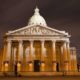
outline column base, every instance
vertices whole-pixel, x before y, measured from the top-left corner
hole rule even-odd
[[[53,71],[56,72],[57,62],[58,61],[52,61],[53,67]]]
[[[3,70],[4,72],[8,72],[9,70],[9,63],[11,62],[8,61],[4,61],[4,69]]]
[[[45,62],[43,61],[41,61],[41,69],[40,69],[42,72],[45,71]]]
[[[68,72],[69,70],[69,64],[68,66],[69,62],[67,59],[65,62],[64,60],[64,71]]]
[[[29,71],[32,72],[33,70],[33,62],[31,61],[28,62],[29,66]]]

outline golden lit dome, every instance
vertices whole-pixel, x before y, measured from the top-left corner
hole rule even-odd
[[[47,25],[45,19],[40,15],[39,11],[40,10],[36,7],[34,15],[31,17],[28,23],[28,25],[39,25],[46,26]]]

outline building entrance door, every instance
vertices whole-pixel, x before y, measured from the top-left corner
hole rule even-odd
[[[57,67],[56,65],[57,68],[58,73],[59,71],[59,63],[57,63]]]
[[[34,72],[40,72],[40,60],[34,60]]]
[[[17,77],[17,64],[15,64],[14,67],[14,72]]]

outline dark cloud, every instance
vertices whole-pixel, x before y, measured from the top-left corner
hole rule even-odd
[[[60,30],[64,30],[68,32],[73,36],[70,38],[71,42],[71,46],[76,46],[78,50],[79,48],[80,50],[80,30],[79,32],[80,28],[80,0],[38,0],[38,3],[37,4],[40,9],[40,12],[45,19],[46,19],[47,23],[49,26]],[[18,28],[26,26],[29,18],[33,15],[33,11],[36,6],[36,0],[0,0],[0,43],[2,43],[3,39],[2,41],[2,37],[6,31],[7,32],[9,30],[13,30]]]

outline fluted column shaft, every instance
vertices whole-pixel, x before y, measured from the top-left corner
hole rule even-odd
[[[41,42],[41,71],[45,71],[45,57],[44,54],[45,56],[44,49],[44,45],[45,41],[43,39]]]
[[[67,56],[69,61],[68,66],[68,70],[71,71],[71,66],[70,55],[70,42],[68,40],[67,45]]]
[[[52,49],[53,53],[52,51],[53,55],[53,61],[56,61],[56,41],[52,41]]]
[[[67,43],[65,41],[63,45],[64,57],[64,61],[67,61],[68,60],[67,49]]]
[[[21,61],[22,63],[23,59],[23,41],[21,39],[19,42],[19,56],[18,61]]]
[[[56,41],[52,41],[52,47],[53,59],[53,71],[56,71],[56,64],[57,66],[56,59]]]
[[[33,54],[34,56],[33,51],[33,45],[34,41],[31,40],[30,43],[30,61],[34,60],[33,59]]]
[[[33,54],[34,56],[33,51],[33,47],[34,41],[32,39],[30,42],[30,52],[29,59],[30,57],[29,62],[30,60],[29,65],[29,71],[33,71]]]
[[[7,40],[7,51],[6,60],[9,61],[10,61],[11,53],[11,43],[12,43],[10,39],[8,42]]]
[[[64,71],[68,71],[68,63],[69,63],[67,50],[67,42],[65,41],[63,45],[63,51],[64,63]]]
[[[11,51],[11,40],[8,40],[7,43],[7,47],[6,58],[4,64],[4,71],[9,71],[10,69],[10,63]]]
[[[41,61],[44,61],[44,40],[42,40],[41,43]]]

